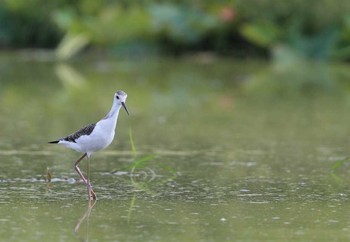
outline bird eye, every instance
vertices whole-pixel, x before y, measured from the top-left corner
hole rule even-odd
[[[117,96],[116,97],[119,101],[119,96]]]

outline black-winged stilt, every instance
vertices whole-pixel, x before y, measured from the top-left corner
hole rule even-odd
[[[74,166],[76,171],[87,186],[89,200],[96,200],[96,195],[92,188],[89,177],[85,178],[81,171],[79,167],[79,163],[83,158],[87,156],[88,161],[87,170],[87,174],[89,174],[89,159],[92,153],[100,150],[105,148],[110,145],[113,140],[115,134],[115,130],[119,113],[121,107],[123,107],[129,116],[129,113],[127,107],[125,103],[127,98],[127,94],[123,91],[117,91],[114,95],[113,105],[109,113],[102,119],[96,123],[90,124],[82,128],[76,132],[72,134],[54,141],[48,143],[56,143],[61,144],[67,147],[75,150],[84,154],[75,162]]]

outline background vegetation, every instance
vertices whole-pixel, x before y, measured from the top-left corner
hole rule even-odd
[[[108,53],[129,54],[158,53],[184,54],[189,52],[206,51],[223,55],[243,57],[252,56],[266,56],[274,58],[278,55],[288,53],[305,58],[322,59],[350,60],[350,1],[338,0],[309,0],[305,1],[295,0],[284,1],[268,0],[254,0],[246,1],[242,0],[162,1],[132,1],[102,0],[98,1],[82,0],[73,1],[65,0],[5,0],[0,3],[0,47],[5,48],[56,48],[59,58],[68,58],[82,49],[101,51]]]

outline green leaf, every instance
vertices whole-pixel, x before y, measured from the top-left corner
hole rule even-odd
[[[341,167],[341,165],[342,167],[344,163],[350,160],[350,157],[347,157],[347,158],[340,160],[337,161],[332,165],[331,170],[332,168],[332,173],[335,173],[337,169]]]
[[[278,28],[274,23],[266,22],[264,23],[252,23],[244,24],[240,29],[241,34],[246,38],[255,44],[264,47],[268,47],[270,46],[278,40],[279,36],[279,32]]]
[[[150,156],[146,156],[134,161],[132,165],[133,170],[134,169],[137,168],[141,168],[146,166],[147,162],[155,158],[155,155],[148,155]]]

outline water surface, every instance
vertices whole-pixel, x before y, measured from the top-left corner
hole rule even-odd
[[[98,60],[94,58],[65,63],[30,58],[26,55],[3,54],[0,61],[0,237],[5,241],[186,241],[312,241],[349,240],[350,234],[349,192],[349,165],[347,161],[349,142],[349,67],[309,63],[307,68],[284,69],[283,65],[269,64],[254,60],[244,61],[221,59],[184,58],[180,59]],[[73,169],[73,162],[79,158],[78,153],[47,142],[75,131],[83,125],[96,121],[107,113],[111,106],[114,92],[121,89],[128,93],[129,116],[121,110],[118,123],[116,139],[109,148],[93,155],[91,162],[91,179],[98,198],[96,204],[88,203],[84,186]],[[336,170],[331,167],[340,160],[345,160]],[[130,141],[131,130],[136,151],[132,149]],[[85,171],[85,160],[80,167]],[[49,170],[51,182],[47,181]]]

